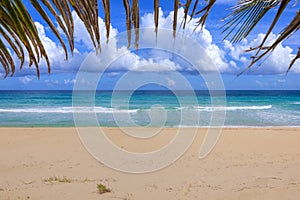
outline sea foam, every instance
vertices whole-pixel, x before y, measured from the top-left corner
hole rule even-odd
[[[75,113],[73,112],[80,113],[93,113],[91,112],[100,113],[134,113],[138,111],[139,110],[133,109],[135,110],[129,110],[112,108],[100,107],[52,107],[54,108],[48,107],[44,107],[46,108],[16,108],[0,109],[0,113],[65,113]]]

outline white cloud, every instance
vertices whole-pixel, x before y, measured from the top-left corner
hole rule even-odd
[[[280,79],[279,78],[278,83],[285,83],[287,81],[284,79]]]
[[[109,78],[110,77],[114,77],[119,75],[121,73],[117,72],[112,72],[108,73]]]
[[[60,84],[59,83],[59,81],[57,80],[44,80],[44,83],[49,86],[56,85]]]
[[[221,1],[216,1],[216,4],[224,4],[228,5],[229,3],[229,6],[234,5],[235,2],[236,4],[236,0],[223,0]]]
[[[167,77],[166,79],[167,81],[167,85],[171,87],[175,87],[176,86],[176,82],[173,80]]]
[[[60,43],[56,42],[46,35],[46,31],[47,27],[44,27],[40,22],[35,22],[39,35],[46,51],[51,65],[51,73],[68,72],[75,72],[79,69],[80,65],[85,58],[88,54],[88,52],[94,49],[93,45],[91,41],[88,33],[85,28],[83,23],[76,14],[73,10],[72,14],[74,18],[74,39],[76,44],[75,47],[80,45],[85,47],[84,50],[79,50],[75,48],[73,56],[69,51],[69,58],[66,62],[65,57],[65,53]],[[39,64],[41,73],[47,73],[47,65],[45,59],[42,59]],[[99,16],[99,24],[101,35],[103,36],[106,34],[105,26],[103,21]],[[24,68],[22,73],[31,74],[35,73],[35,71]],[[111,27],[111,36],[116,36],[117,30]],[[29,61],[28,60],[28,55],[26,51],[25,53],[26,60],[24,66],[28,66]],[[102,43],[106,40],[104,36],[101,38]],[[60,28],[58,28],[59,32],[63,35],[64,34]],[[14,60],[18,60],[14,54]],[[67,49],[69,45],[66,43]]]
[[[257,80],[256,79],[255,83],[258,87],[263,88],[268,86],[268,84],[264,82]]]
[[[23,76],[25,77],[19,77],[19,81],[24,84],[27,84],[33,80],[29,77],[27,76]]]
[[[251,73],[260,74],[276,74],[285,73],[291,61],[295,55],[292,49],[288,46],[284,46],[281,42],[270,55],[265,57],[258,61],[256,66],[261,65],[260,67],[253,66]],[[261,44],[265,34],[259,33],[255,39],[251,41],[243,40],[241,44],[234,45],[225,39],[224,44],[224,49],[228,51],[228,56],[235,62],[240,62],[240,68],[245,69],[251,62],[250,58],[256,51],[249,53],[244,52],[251,47],[256,47]],[[272,33],[271,33],[268,39],[265,44],[266,46],[271,45],[275,41],[278,36]],[[292,69],[292,71],[296,72],[300,72],[300,62],[296,62]]]
[[[178,33],[183,35],[195,41],[200,45],[201,45],[205,52],[211,59],[213,63],[219,71],[223,72],[227,71],[229,66],[226,61],[225,54],[217,45],[213,43],[213,38],[210,32],[204,26],[203,29],[195,29],[195,25],[196,25],[199,18],[194,18],[187,23],[184,31],[182,28],[178,29]],[[174,12],[170,12],[165,18],[163,12],[160,8],[159,19],[159,28],[162,28],[172,30],[173,18]],[[153,13],[149,13],[144,15],[141,19],[141,27],[144,28],[151,27],[149,28],[154,28]],[[204,61],[204,55],[200,52],[196,52],[190,47],[187,45],[186,47],[191,49],[188,50],[190,55],[191,53],[193,58],[198,63],[202,58]],[[184,9],[180,8],[178,11],[177,27],[180,27],[182,20],[184,16]],[[159,41],[167,44],[164,45],[168,45],[174,43],[173,38],[168,35],[164,37]],[[158,31],[158,36],[162,37]],[[153,38],[153,33],[149,37]],[[160,46],[164,46],[161,43]],[[148,38],[142,38],[145,39],[150,39]],[[176,36],[179,37],[181,36]],[[208,67],[210,66],[205,66]]]
[[[73,10],[72,14],[74,18],[74,39],[76,44],[75,47],[80,45],[80,43],[85,47],[84,50],[79,50],[75,48],[73,56],[69,51],[69,58],[66,62],[65,57],[65,53],[60,43],[56,42],[46,35],[46,31],[47,27],[44,27],[40,22],[35,22],[39,35],[49,58],[51,66],[51,73],[68,72],[75,72],[79,69],[80,65],[87,55],[89,51],[94,49],[93,45],[91,41],[88,33],[85,28],[83,23],[76,14]],[[41,73],[47,73],[47,65],[45,59],[42,59],[39,64]],[[100,32],[102,36],[106,34],[105,26],[103,21],[99,16],[99,22]],[[34,70],[30,70],[27,68],[23,68],[23,74],[35,74]],[[111,36],[116,36],[117,30],[111,27]],[[26,60],[24,66],[28,66],[29,61],[27,52],[25,52]],[[106,39],[103,37],[101,37],[101,42],[104,42]],[[19,63],[18,58],[14,55],[14,59]],[[62,29],[58,28],[58,29],[63,36]],[[67,49],[69,45],[66,43]]]
[[[159,23],[159,27],[160,28],[157,39],[155,36],[153,21],[153,13],[145,14],[141,19],[141,25],[139,45],[140,48],[137,53],[130,51],[126,48],[127,40],[126,32],[118,34],[118,38],[111,38],[108,44],[103,44],[101,53],[97,55],[95,54],[90,54],[88,59],[85,60],[84,65],[86,70],[91,71],[103,71],[109,64],[110,66],[109,71],[128,71],[126,70],[141,72],[147,71],[150,72],[188,71],[192,72],[196,70],[190,63],[194,63],[200,71],[215,71],[217,69],[223,72],[229,71],[229,64],[226,63],[225,54],[217,45],[212,42],[212,36],[208,30],[204,27],[203,30],[194,30],[194,25],[198,19],[194,19],[189,23],[184,31],[181,28],[175,39],[173,37],[172,30],[173,12],[171,12],[165,18],[162,11],[160,8]],[[180,26],[181,20],[184,14],[184,10],[181,8],[178,12],[178,27]],[[142,48],[152,47],[151,51],[148,49],[146,53],[139,53],[144,50]],[[180,58],[183,54],[187,57]],[[177,61],[181,59],[181,63]],[[186,59],[189,63],[187,63],[184,59]],[[83,39],[79,41],[84,41]]]
[[[64,79],[64,84],[67,85],[71,84],[72,85],[76,83],[76,80],[74,79]]]
[[[141,71],[185,71],[193,71],[194,69],[184,63],[179,63],[175,60],[167,53],[148,51],[147,54],[152,54],[150,58],[146,58],[137,53],[130,52],[126,47],[126,33],[118,33],[117,29],[111,27],[110,38],[108,45],[105,38],[106,32],[103,20],[99,18],[102,47],[102,53],[96,56],[90,54],[90,59],[85,64],[89,66],[88,69],[92,71],[97,71],[101,70],[108,65],[110,61],[115,60],[109,69],[115,72],[122,70]],[[251,53],[245,53],[244,50],[259,45],[265,34],[259,34],[253,41],[244,40],[235,46],[225,39],[224,46],[220,47],[213,43],[213,38],[210,32],[206,28],[194,30],[195,24],[199,18],[193,18],[186,26],[184,31],[181,27],[178,32],[194,40],[204,48],[206,54],[211,58],[213,63],[220,72],[236,74],[247,66],[250,62]],[[286,71],[287,67],[291,60],[295,55],[290,47],[280,44],[263,63],[262,67],[253,70],[253,73],[260,74],[269,74],[282,73]],[[159,47],[166,47],[174,43],[174,39],[170,35],[166,35],[161,31],[159,31],[157,41],[155,39],[155,35],[152,30],[148,32],[146,31],[140,33],[140,46],[158,42]],[[92,50],[93,48],[89,35],[80,20],[73,11],[75,27],[74,37],[76,42],[82,43],[87,49]],[[173,21],[173,11],[166,16],[160,8],[159,21],[159,28],[172,30]],[[141,17],[141,28],[154,28],[153,13],[148,13]],[[205,60],[202,54],[191,49],[185,50],[183,46],[182,51],[189,51],[190,57],[194,62],[204,66]],[[178,26],[179,28],[184,14],[183,7],[178,10]],[[298,60],[291,71],[300,72],[300,63]],[[274,41],[278,36],[271,34],[266,44],[267,45]],[[120,37],[123,37],[122,45],[119,44]],[[211,66],[206,66],[207,70]],[[118,35],[118,38],[113,37]]]
[[[60,44],[55,42],[45,34],[45,27],[38,22],[35,23],[51,63],[52,73],[65,72],[76,72],[83,61],[89,71],[96,71],[103,70],[105,66],[111,64],[109,73],[117,73],[121,71],[128,70],[140,72],[146,71],[157,72],[180,71],[192,72],[196,70],[185,61],[174,58],[174,54],[157,50],[149,50],[145,53],[131,51],[126,48],[127,44],[127,40],[126,33],[118,33],[117,29],[111,27],[109,44],[106,44],[106,32],[103,20],[99,16],[99,22],[102,46],[102,53],[97,55],[91,53],[88,60],[84,59],[88,55],[88,51],[92,51],[94,48],[89,35],[80,19],[73,10],[74,23],[75,27],[74,37],[76,45],[81,50],[75,49],[73,58],[70,54],[69,61],[65,61],[65,54]],[[213,63],[220,72],[236,74],[247,66],[251,62],[250,58],[251,54],[243,52],[244,50],[259,45],[265,35],[259,34],[253,41],[244,40],[235,46],[225,39],[222,48],[213,42],[213,37],[210,32],[206,28],[194,30],[195,24],[199,18],[193,18],[186,26],[184,31],[181,27],[178,31],[177,37],[175,40],[170,34],[166,34],[163,30],[159,30],[157,42],[153,30],[145,30],[140,32],[140,46],[144,46],[156,44],[158,47],[172,50],[176,53],[185,53],[185,55],[189,55],[186,59],[201,66],[201,70],[206,71],[214,70],[207,58],[204,54],[208,55]],[[285,72],[291,60],[295,55],[291,47],[280,44],[264,62],[262,66],[252,72],[258,74],[268,74],[281,73]],[[160,8],[159,21],[159,28],[172,30],[173,18],[173,11],[166,16]],[[180,40],[180,33],[203,46],[203,53],[195,51],[193,47]],[[153,17],[153,13],[148,13],[141,17],[141,28],[149,27],[154,28]],[[178,10],[178,26],[179,28],[184,14],[183,7]],[[300,73],[300,63],[298,60],[291,71]],[[47,73],[46,64],[42,59],[41,66],[41,73]],[[271,34],[267,43],[268,44],[276,39],[277,35]],[[72,84],[71,80],[65,79],[64,84]],[[49,82],[47,84],[56,84]],[[30,73],[34,72],[31,69]],[[109,63],[113,60],[115,62]]]
[[[94,50],[94,47],[89,35],[88,31],[86,29],[84,24],[80,19],[74,10],[73,12],[72,10],[72,15],[74,19],[74,38],[75,42],[80,43],[82,43],[89,51]],[[106,33],[105,24],[102,18],[98,17],[98,22],[100,30],[100,36],[101,44],[105,43],[106,41]],[[117,29],[116,29],[111,26],[110,27],[110,38],[111,38],[115,37],[118,32]],[[62,33],[62,30],[59,31]]]
[[[53,40],[46,36],[45,29],[45,27],[41,24],[39,22],[35,22],[38,32],[46,51],[51,65],[51,70],[54,74],[55,73],[62,71],[74,71],[79,68],[80,64],[86,55],[86,53],[84,52],[80,52],[76,49],[74,50],[74,54],[73,57],[69,51],[69,59],[67,62],[65,59],[65,53],[61,45],[57,43],[56,44]],[[43,73],[47,72],[46,69],[46,64],[45,60],[42,60],[40,64],[41,64],[41,72]]]

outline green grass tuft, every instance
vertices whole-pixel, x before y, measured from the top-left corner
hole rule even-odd
[[[105,185],[101,184],[97,184],[97,188],[99,193],[102,194],[111,192],[111,189],[107,188]]]

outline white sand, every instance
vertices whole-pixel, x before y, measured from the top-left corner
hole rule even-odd
[[[179,160],[169,167],[152,173],[138,175],[122,173],[111,169],[99,163],[83,147],[74,128],[0,128],[0,200],[25,199],[49,200],[68,199],[72,200],[95,199],[144,199],[180,200],[187,199],[283,199],[298,199],[300,195],[300,129],[293,128],[259,129],[224,129],[221,137],[215,148],[208,157],[202,160],[198,160],[198,152],[206,130],[200,128],[196,140],[188,151]],[[176,129],[166,129],[164,134],[150,141],[137,142],[125,136],[116,128],[106,128],[110,138],[119,146],[130,151],[145,152],[162,147],[172,138]],[[112,189],[112,193],[99,194],[96,187],[99,182]],[[66,177],[70,182],[49,181],[54,176],[61,178]]]

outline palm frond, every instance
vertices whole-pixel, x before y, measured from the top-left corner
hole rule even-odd
[[[50,73],[50,62],[46,51],[40,38],[36,27],[27,9],[21,0],[0,0],[0,22],[1,34],[5,43],[2,40],[2,44],[7,44],[13,51],[21,61],[20,68],[21,69],[24,63],[24,48],[27,51],[29,60],[29,67],[33,64],[35,65],[38,78],[40,74],[39,69],[39,60],[43,57],[47,63],[48,69],[48,73]],[[71,5],[79,17],[83,22],[87,30],[96,49],[100,49],[100,35],[98,21],[98,1],[96,0],[30,0],[30,2],[43,19],[49,26],[54,34],[58,39],[65,53],[66,59],[68,59],[68,52],[64,41],[49,16],[45,9],[47,9],[55,18],[67,39],[72,53],[74,49],[74,23],[71,9]],[[6,73],[10,72],[13,76],[15,64],[11,62],[11,55],[7,58],[2,56],[8,56],[9,51],[3,48],[7,48],[6,45],[1,45],[1,63]],[[106,25],[107,33],[107,39],[109,36],[110,21],[109,18],[109,0],[105,0]]]
[[[174,39],[176,37],[177,25],[178,10],[179,6],[179,0],[174,0],[174,8],[173,23],[173,35]]]
[[[201,13],[205,13],[201,15],[200,18],[197,23],[196,28],[200,26],[203,27],[210,12],[213,6],[216,2],[216,0],[205,0],[209,2],[208,3],[204,8],[199,11],[197,11],[195,15],[200,15]],[[198,3],[196,0],[194,7],[196,10],[195,6],[196,8]]]
[[[21,69],[24,62],[24,57],[23,46],[27,50],[29,59],[29,66],[31,66],[34,62],[38,78],[40,74],[39,72],[38,63],[41,57],[44,57],[47,63],[48,67],[48,71],[50,74],[50,65],[48,57],[43,45],[39,37],[37,30],[33,21],[24,5],[22,1],[18,0],[12,1],[0,1],[0,15],[1,17],[0,22],[0,26],[5,34],[4,38],[12,49],[17,55],[20,59],[21,56],[21,63],[20,67]],[[15,71],[15,66],[10,53],[6,50],[6,46],[1,45],[1,56],[2,63],[6,63],[6,65],[3,65],[7,76],[11,69],[11,75],[13,75]],[[17,51],[16,45],[19,47]]]
[[[50,27],[51,29],[55,35],[59,40],[65,52],[66,60],[68,59],[68,52],[64,42],[63,41],[63,40],[57,29],[53,23],[52,22],[48,15],[47,15],[45,11],[42,7],[37,1],[38,0],[31,0],[32,5],[35,7],[35,8],[40,14]]]
[[[235,30],[235,32],[231,40],[231,42],[236,43],[247,37],[248,35],[267,12],[279,4],[281,0],[267,0],[269,1],[263,0],[239,0],[239,1],[236,6],[235,5],[232,9],[232,13],[227,16],[224,20],[228,20],[228,22],[224,25],[225,29],[224,28],[223,33],[227,32],[226,37],[225,35],[224,39],[228,38]]]
[[[195,14],[199,1],[200,0],[196,0],[193,7],[190,17],[190,21],[191,21]]]
[[[2,64],[6,74],[5,77],[7,77],[10,72],[10,68],[12,72],[10,73],[13,75],[15,71],[15,65],[13,60],[9,52],[1,39],[0,40],[0,52],[1,64]]]
[[[6,76],[15,72],[15,64],[13,58],[13,53],[20,61],[20,70],[23,66],[25,61],[25,55],[28,55],[29,66],[35,65],[38,78],[39,76],[39,61],[44,58],[48,67],[48,73],[50,73],[50,62],[47,53],[39,36],[36,26],[22,0],[0,0],[0,62],[4,69]],[[236,43],[247,37],[252,30],[268,11],[280,5],[277,12],[260,45],[247,51],[256,51],[248,68],[274,50],[278,44],[294,34],[300,28],[300,17],[299,10],[291,22],[282,32],[275,42],[269,46],[264,46],[267,39],[290,2],[290,0],[238,0],[236,5],[230,9],[233,11],[225,18],[226,22],[223,27],[225,35],[224,39],[231,37],[231,42]],[[48,25],[60,43],[65,53],[65,58],[68,59],[68,50],[65,41],[52,21],[51,17],[55,18],[59,26],[67,39],[71,53],[74,51],[74,22],[72,12],[74,10],[83,23],[97,52],[101,51],[100,40],[100,33],[98,21],[98,0],[29,0],[32,5],[42,18]],[[203,27],[212,9],[217,0],[205,0],[206,4],[204,7],[197,11],[200,0],[186,0],[183,5],[179,0],[174,0],[173,31],[173,37],[176,37],[178,16],[178,10],[180,6],[184,7],[184,14],[181,25],[184,30],[190,13],[190,20],[196,16],[200,17],[195,28],[200,26]],[[133,25],[135,35],[134,46],[137,50],[139,46],[139,29],[140,25],[139,0],[123,0],[123,4],[126,12],[126,26],[128,47],[130,47],[131,41],[131,31]],[[110,34],[110,16],[111,12],[110,5],[110,0],[102,0],[107,42]],[[159,16],[159,0],[153,0],[155,34],[157,39],[158,32]],[[291,62],[287,71],[289,71],[296,61],[300,56],[300,49],[297,54]]]
[[[290,1],[291,0],[282,0],[280,4],[280,6],[273,21],[268,30],[263,40],[260,45],[260,47],[263,47],[267,39],[274,27],[278,21],[281,15]],[[259,48],[255,56],[260,52],[260,50]]]
[[[266,50],[264,52],[258,55],[257,53],[255,56],[253,56],[251,64],[248,66],[248,70],[250,68],[265,56],[273,51],[279,44],[292,35],[297,31],[300,29],[300,11],[297,11],[297,12],[294,18],[293,19],[285,28],[281,33],[279,37],[274,41],[272,45],[265,47],[260,46],[256,48],[250,49],[253,50],[258,49],[258,51],[262,50]],[[294,59],[291,62],[287,71],[287,72],[291,69],[293,65],[299,57],[299,49],[298,52]],[[238,76],[242,74],[241,72]]]
[[[184,10],[184,15],[183,20],[181,24],[182,26],[183,24],[183,28],[184,30],[186,25],[188,13],[192,0],[187,0],[184,6],[185,7]]]
[[[138,49],[139,35],[139,5],[138,0],[132,0],[132,20],[134,28],[135,34],[135,41],[134,45],[136,49]]]
[[[105,19],[106,33],[107,42],[108,42],[110,31],[110,0],[102,0],[104,11],[105,15]]]
[[[123,0],[123,4],[125,9],[126,15],[126,22],[127,38],[128,48],[130,47],[131,41],[131,11],[130,7],[129,0]]]
[[[15,35],[10,36],[9,33],[7,33],[3,30],[1,26],[0,27],[0,32],[13,50],[16,54],[18,58],[21,62],[20,61],[20,66],[19,68],[21,69],[25,61],[23,48],[22,47],[20,43],[16,37],[15,36]],[[8,67],[10,66],[5,66]]]
[[[78,16],[84,24],[86,29],[87,30],[89,34],[93,44],[96,49],[97,50],[101,48],[100,43],[100,35],[98,21],[98,4],[97,0],[69,0],[69,1],[73,8],[76,12]]]
[[[159,14],[159,0],[154,0],[154,19],[155,29],[156,37],[157,39],[158,29]]]
[[[300,47],[298,47],[298,51],[296,56],[295,56],[291,62],[287,71],[287,73],[288,73],[296,61],[296,60],[300,58]]]
[[[60,27],[63,31],[68,41],[70,48],[70,49],[73,54],[74,48],[74,39],[73,35],[74,31],[74,24],[70,8],[66,0],[60,1],[54,1],[53,5],[55,6],[59,13],[57,13],[55,9],[49,1],[50,0],[41,0],[41,1],[45,6],[52,14],[54,16]],[[44,19],[48,24],[53,31],[55,31],[47,21],[46,16],[43,12],[39,12],[39,10],[37,10]],[[40,4],[35,0],[36,3],[35,3],[31,0],[31,4]],[[35,5],[32,6],[36,7]]]

